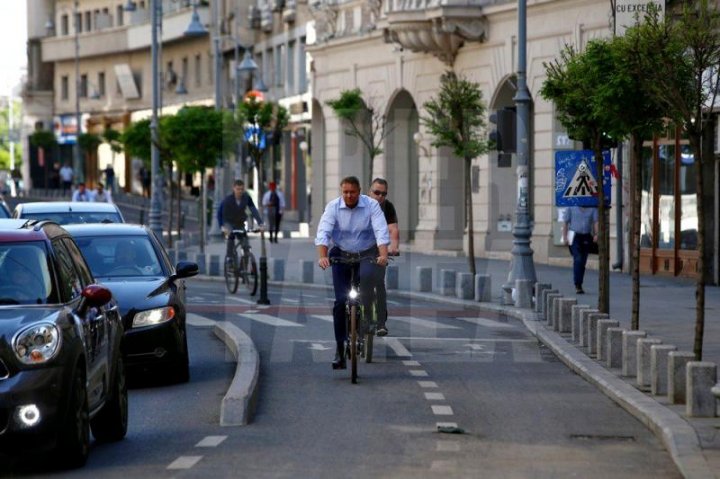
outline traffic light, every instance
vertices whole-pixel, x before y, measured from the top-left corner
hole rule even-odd
[[[489,131],[489,138],[491,142],[491,148],[499,152],[510,153],[515,153],[516,149],[516,111],[515,107],[507,107],[496,110],[489,117],[489,122],[496,126]]]

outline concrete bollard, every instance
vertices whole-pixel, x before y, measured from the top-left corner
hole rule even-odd
[[[573,298],[564,298],[560,300],[558,315],[557,330],[561,333],[571,333],[572,331],[571,325],[572,315],[572,307],[576,305],[577,301]]]
[[[272,258],[272,273],[271,278],[273,281],[277,281],[281,282],[285,280],[285,259],[281,258]]]
[[[575,305],[571,307],[571,337],[573,342],[578,343],[580,342],[580,318],[583,311],[587,310],[592,308],[588,305]]]
[[[671,351],[668,356],[668,399],[671,404],[684,404],[686,400],[686,365],[690,362],[695,360],[695,353],[679,351]]]
[[[474,278],[472,273],[458,272],[455,279],[456,287],[455,294],[457,298],[464,300],[474,300]]]
[[[474,298],[476,302],[491,302],[491,276],[488,274],[475,274],[474,293]]]
[[[516,296],[515,301],[515,307],[527,309],[532,307],[533,282],[531,280],[521,279],[517,279],[515,283]]]
[[[609,328],[615,327],[619,327],[619,321],[608,319],[602,319],[597,321],[597,344],[596,348],[597,354],[597,359],[600,361],[606,361],[608,350],[607,332]]]
[[[544,312],[542,309],[543,304],[541,299],[542,297],[542,292],[547,289],[551,289],[551,283],[535,283],[534,291],[535,305],[535,311],[541,319]]]
[[[551,322],[552,324],[552,328],[555,332],[559,331],[560,315],[562,300],[566,298],[560,297],[558,298],[553,298],[553,301],[551,309],[552,313],[552,318]]]
[[[633,377],[637,375],[637,340],[646,337],[647,333],[643,331],[632,330],[623,332],[622,347],[622,375],[630,377]]]
[[[607,347],[606,364],[608,368],[622,368],[622,351],[623,335],[625,329],[618,327],[610,327],[607,331]]]
[[[594,309],[588,309],[582,311],[580,315],[579,334],[580,334],[579,345],[584,348],[588,348],[588,330],[589,318],[590,314],[598,314],[600,310]]]
[[[563,297],[560,293],[555,292],[546,294],[545,320],[548,326],[552,327],[554,323],[554,307],[553,309],[555,299]]]
[[[221,272],[220,265],[220,255],[214,254],[209,255],[208,274],[211,276],[220,276],[224,274],[224,271]]]
[[[692,361],[687,364],[686,397],[686,415],[690,417],[716,417],[716,399],[711,389],[715,386],[717,379],[717,368],[715,363],[706,361]]]
[[[598,335],[597,324],[599,320],[609,319],[609,315],[605,313],[593,313],[588,315],[587,324],[587,352],[590,357],[595,357],[597,354],[597,341]]]
[[[456,274],[454,270],[446,269],[441,269],[441,276],[440,291],[443,296],[455,296],[455,284]]]
[[[418,266],[416,269],[416,291],[421,292],[432,292],[432,267],[424,267]]]
[[[651,392],[654,395],[666,395],[668,388],[668,365],[669,353],[678,349],[672,345],[651,345],[650,354],[651,372],[650,370]]]
[[[301,283],[306,284],[310,284],[314,283],[314,278],[315,262],[312,260],[300,260],[300,279]]]
[[[548,318],[548,298],[547,300],[549,294],[557,294],[560,292],[555,289],[546,289],[542,291],[540,300],[542,304],[541,306],[542,312],[542,320],[543,318],[546,322]]]
[[[650,386],[651,368],[651,346],[662,344],[662,340],[655,338],[640,338],[637,343],[637,349],[636,353],[637,361],[637,371],[636,384],[641,389],[645,389]]]
[[[206,274],[207,271],[206,266],[206,255],[203,253],[196,253],[195,256],[195,262],[197,263],[198,267],[198,274],[202,275]]]
[[[395,290],[399,289],[399,271],[398,266],[394,265],[387,266],[385,280],[386,278],[386,290]]]

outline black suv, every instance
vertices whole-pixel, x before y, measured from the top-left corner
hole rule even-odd
[[[25,450],[52,449],[59,464],[65,467],[78,467],[84,464],[88,456],[91,430],[97,440],[113,441],[122,439],[126,435],[128,419],[128,396],[121,350],[123,328],[117,306],[109,289],[96,284],[83,256],[71,236],[59,225],[47,221],[25,220],[2,220],[0,224],[0,452],[6,453]]]

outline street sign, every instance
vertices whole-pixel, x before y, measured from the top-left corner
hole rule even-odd
[[[556,206],[598,206],[598,191],[597,170],[593,150],[577,150],[575,151],[558,151],[555,155],[555,186]],[[611,165],[610,152],[606,150],[603,154],[604,173],[603,180],[603,188],[607,206],[610,204],[611,190]]]

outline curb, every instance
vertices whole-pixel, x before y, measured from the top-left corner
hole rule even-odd
[[[710,467],[704,455],[696,432],[691,425],[676,413],[660,404],[620,378],[579,351],[558,334],[543,327],[535,312],[514,307],[488,303],[478,303],[430,293],[422,293],[409,291],[389,290],[389,294],[401,297],[463,306],[482,311],[506,314],[522,321],[529,332],[553,351],[564,364],[594,386],[645,425],[660,439],[679,471],[685,478],[702,479],[713,479],[717,477]],[[333,285],[269,281],[268,284],[290,288],[320,289],[331,290]],[[222,281],[223,277],[197,276],[201,280]]]
[[[213,330],[215,334],[232,352],[237,362],[235,374],[229,388],[222,400],[220,416],[220,426],[236,426],[249,424],[255,409],[257,398],[259,367],[259,355],[251,338],[239,328],[228,322],[215,324]]]

